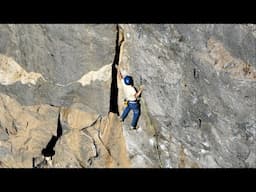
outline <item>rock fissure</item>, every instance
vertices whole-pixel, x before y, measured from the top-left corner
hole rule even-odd
[[[57,126],[56,135],[57,136],[53,135],[50,140],[46,146],[41,152],[44,157],[44,158],[43,162],[40,162],[39,165],[36,166],[37,167],[39,166],[39,168],[42,164],[52,166],[52,158],[55,154],[55,152],[54,148],[57,142],[62,135],[63,130],[62,127],[61,123],[60,114],[61,108],[59,108],[59,112],[57,122]],[[34,158],[33,160],[33,165],[34,163]]]
[[[117,77],[117,70],[115,66],[115,65],[119,65],[120,57],[120,53],[121,47],[123,44],[125,40],[124,38],[124,34],[122,29],[117,23],[116,28],[117,32],[116,33],[116,42],[115,55],[114,60],[112,66],[112,77],[111,88],[110,103],[109,112],[115,113],[115,114],[119,115],[118,106],[118,94]]]

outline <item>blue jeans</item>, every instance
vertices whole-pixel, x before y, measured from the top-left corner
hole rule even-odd
[[[133,117],[131,125],[132,127],[136,127],[141,113],[140,108],[140,104],[138,103],[128,102],[128,103],[127,107],[124,110],[121,116],[121,120],[122,118],[123,122],[128,115],[131,109],[133,110]]]

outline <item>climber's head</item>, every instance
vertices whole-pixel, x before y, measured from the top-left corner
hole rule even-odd
[[[133,85],[133,78],[130,76],[125,76],[124,81],[126,85]]]

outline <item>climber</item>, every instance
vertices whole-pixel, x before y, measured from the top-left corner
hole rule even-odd
[[[118,76],[119,78],[122,82],[126,99],[128,103],[121,116],[120,117],[120,121],[122,121],[123,122],[128,115],[131,109],[132,111],[133,109],[133,118],[131,124],[131,129],[136,129],[137,127],[137,123],[139,119],[140,115],[141,112],[140,107],[139,99],[141,95],[144,88],[144,87],[145,86],[141,85],[139,90],[137,92],[137,90],[134,86],[133,79],[132,77],[127,75],[125,76],[122,74],[120,69],[118,65],[115,65],[116,68],[118,72]]]

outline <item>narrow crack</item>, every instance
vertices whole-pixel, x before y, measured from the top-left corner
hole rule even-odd
[[[194,67],[193,72],[194,79],[198,79],[199,78],[199,74],[196,68],[195,69]]]
[[[99,115],[94,122],[93,122],[88,126],[81,128],[80,131],[82,131],[95,125],[99,119],[103,118],[101,117],[103,116]]]
[[[99,150],[96,144],[95,138],[94,140],[93,138],[93,143],[95,150],[96,155],[95,153],[95,155],[89,158],[87,162],[88,162],[89,166],[92,166],[94,160],[99,157]]]
[[[59,112],[57,124],[57,136],[53,135],[48,143],[45,148],[43,148],[41,152],[44,157],[44,160],[37,165],[35,166],[35,161],[34,157],[32,160],[33,164],[33,167],[37,167],[41,167],[48,164],[48,160],[46,160],[50,158],[52,161],[52,157],[55,155],[55,151],[54,148],[58,140],[62,135],[62,129],[63,131],[62,126],[60,120],[60,109]]]
[[[112,66],[112,78],[110,99],[110,103],[109,112],[112,112],[118,115],[119,115],[118,106],[118,95],[117,78],[117,70],[115,67],[115,65],[119,65],[120,55],[120,53],[121,47],[124,41],[124,36],[121,30],[122,30],[120,26],[117,23],[116,28],[117,32],[116,35],[116,42],[115,55],[114,60]]]
[[[202,121],[199,117],[198,122],[198,127],[201,128]]]
[[[158,131],[156,127],[153,127],[155,132],[156,144],[156,149],[159,161],[160,168],[164,167],[163,166],[163,163],[161,157],[161,152],[159,148],[159,135]]]
[[[154,126],[151,118],[150,117],[149,111],[147,106],[143,98],[141,98],[141,103],[143,108],[145,112],[145,117],[148,119],[146,120],[149,127],[150,126],[154,131],[154,135],[153,135],[155,138],[156,143],[155,143],[154,147],[156,151],[159,163],[159,167],[161,168],[164,167],[163,164],[161,157],[161,152],[159,148],[160,148],[159,145],[159,132],[156,126]]]
[[[97,145],[95,140],[88,130],[87,129],[91,127],[93,127],[97,132],[99,131],[95,128],[94,128],[95,124],[99,121],[101,121],[102,117],[100,114],[96,119],[91,125],[84,127],[81,129],[80,130],[80,131],[92,139],[93,144],[95,151],[95,155],[90,157],[87,161],[87,164],[88,162],[89,166],[93,166],[92,165],[95,159],[99,157],[100,153]],[[80,164],[81,166],[81,163]]]
[[[53,135],[52,137],[45,148],[42,150],[42,154],[46,157],[50,157],[48,156],[52,157],[55,153],[56,152],[52,149],[54,148],[56,144],[58,139],[61,137],[62,133],[62,127],[60,121],[60,111],[58,117],[57,132],[57,136]]]
[[[92,143],[94,147],[95,151],[95,155],[92,156],[88,158],[87,162],[89,165],[90,167],[93,163],[93,159],[94,160],[99,157],[99,153],[98,148],[96,144],[96,142],[92,135],[91,135],[87,129],[83,129],[82,133],[84,134],[92,140]]]

